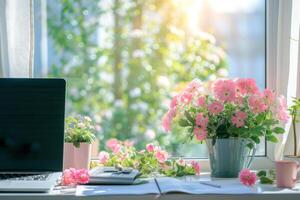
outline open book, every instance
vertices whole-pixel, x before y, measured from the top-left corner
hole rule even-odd
[[[255,188],[247,187],[239,183],[237,179],[217,180],[209,181],[207,180],[203,181],[199,180],[193,181],[187,181],[179,178],[163,177],[158,177],[160,178],[156,178],[159,188],[162,194],[171,193],[175,193],[198,194],[248,194],[257,193],[256,189]]]
[[[148,179],[136,179],[138,180],[134,183],[136,184],[128,185],[78,185],[76,189],[76,196],[86,196],[105,195],[155,195],[155,196],[160,194],[157,185],[154,180],[154,178],[150,178]],[[138,181],[140,181],[140,183],[136,183]]]

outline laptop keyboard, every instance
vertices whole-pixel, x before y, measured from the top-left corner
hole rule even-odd
[[[12,180],[29,181],[44,181],[48,178],[49,174],[0,174],[0,180]]]

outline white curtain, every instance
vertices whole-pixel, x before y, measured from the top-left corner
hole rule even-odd
[[[288,105],[290,105],[293,97],[300,97],[300,64],[299,49],[300,9],[300,0],[269,0],[269,10],[271,15],[267,15],[272,18],[268,20],[269,24],[268,26],[269,30],[268,46],[269,52],[268,61],[268,86],[276,91],[277,94],[282,94],[287,97]],[[281,159],[283,155],[292,154],[293,140],[291,129],[291,122],[288,122],[285,127],[286,133],[280,137],[280,141],[273,150],[274,155],[273,159]],[[298,132],[300,132],[300,127],[298,127]],[[298,133],[298,140],[300,136]]]
[[[33,5],[32,0],[0,0],[0,68],[1,68],[0,72],[2,77],[31,77],[32,75],[34,46]]]

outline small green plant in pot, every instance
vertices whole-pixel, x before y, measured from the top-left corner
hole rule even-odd
[[[298,153],[298,145],[297,128],[297,123],[299,123],[300,121],[300,98],[294,98],[293,101],[292,105],[289,108],[289,112],[291,116],[292,120],[292,124],[293,140],[293,154],[291,155],[286,155],[285,158],[295,160],[300,161],[300,156]]]
[[[91,144],[95,139],[95,129],[90,118],[86,116],[79,116],[73,117],[71,116],[66,119],[65,135],[64,154],[64,169],[72,167],[75,168],[84,168],[88,169],[91,155]]]

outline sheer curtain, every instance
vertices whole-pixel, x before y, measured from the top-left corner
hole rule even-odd
[[[268,78],[268,86],[276,91],[277,94],[281,94],[287,97],[288,105],[290,105],[293,97],[299,97],[300,93],[300,74],[299,39],[300,17],[300,1],[296,0],[270,0],[268,5],[271,13],[269,13],[268,38]],[[280,141],[272,150],[273,155],[273,159],[281,159],[283,155],[292,154],[293,138],[291,132],[291,122],[288,122],[285,127],[286,133],[279,137]]]
[[[2,77],[32,77],[32,72],[34,48],[33,11],[33,0],[0,0],[0,72]]]

